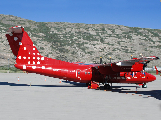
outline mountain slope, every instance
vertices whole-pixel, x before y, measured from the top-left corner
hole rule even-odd
[[[8,64],[8,58],[10,64],[14,64],[14,57],[11,51],[5,36],[5,34],[9,27],[18,25],[22,25],[25,29],[42,55],[58,59],[72,62],[79,61],[88,63],[95,62],[99,62],[99,56],[103,57],[103,62],[109,62],[109,57],[112,57],[112,61],[118,61],[126,59],[130,59],[131,55],[138,57],[141,52],[144,56],[149,56],[153,55],[161,57],[160,49],[161,47],[161,29],[149,29],[145,28],[129,27],[120,25],[104,24],[89,24],[77,23],[55,22],[37,22],[10,15],[4,15],[0,14],[0,66]],[[160,60],[151,63],[149,66],[155,65],[160,66]]]

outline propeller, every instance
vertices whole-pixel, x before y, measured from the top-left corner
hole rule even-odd
[[[151,62],[149,61],[148,60],[145,64],[144,62],[143,69],[145,72],[145,67],[147,67],[147,63]]]

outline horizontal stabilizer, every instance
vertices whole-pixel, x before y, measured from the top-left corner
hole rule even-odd
[[[13,27],[8,29],[7,34],[12,33],[22,33],[23,31],[22,27],[20,26],[16,26],[18,27]]]

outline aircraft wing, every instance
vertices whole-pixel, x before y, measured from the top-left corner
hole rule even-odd
[[[96,67],[95,68],[100,70],[98,71],[102,74],[111,74],[115,72],[133,72],[142,71],[146,65],[148,63],[153,60],[156,60],[160,58],[155,56],[151,56],[149,57],[134,58],[130,60],[126,60],[112,63],[104,64],[96,64],[92,67]]]

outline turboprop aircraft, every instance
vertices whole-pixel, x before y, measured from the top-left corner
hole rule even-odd
[[[105,89],[110,89],[110,84],[115,83],[127,83],[142,84],[143,88],[147,87],[146,83],[156,80],[156,77],[148,73],[144,72],[145,67],[150,61],[159,59],[159,58],[155,56],[136,58],[134,58],[130,60],[125,60],[117,62],[110,63],[104,64],[87,64],[83,63],[67,62],[50,58],[42,56],[37,49],[30,38],[27,33],[22,26],[14,26],[16,27],[9,28],[9,29],[6,34],[8,41],[12,51],[15,56],[15,58],[16,62],[15,67],[21,70],[31,73],[35,73],[52,77],[76,82],[85,83],[89,86],[87,88],[96,89],[99,87],[98,83],[103,83]]]

